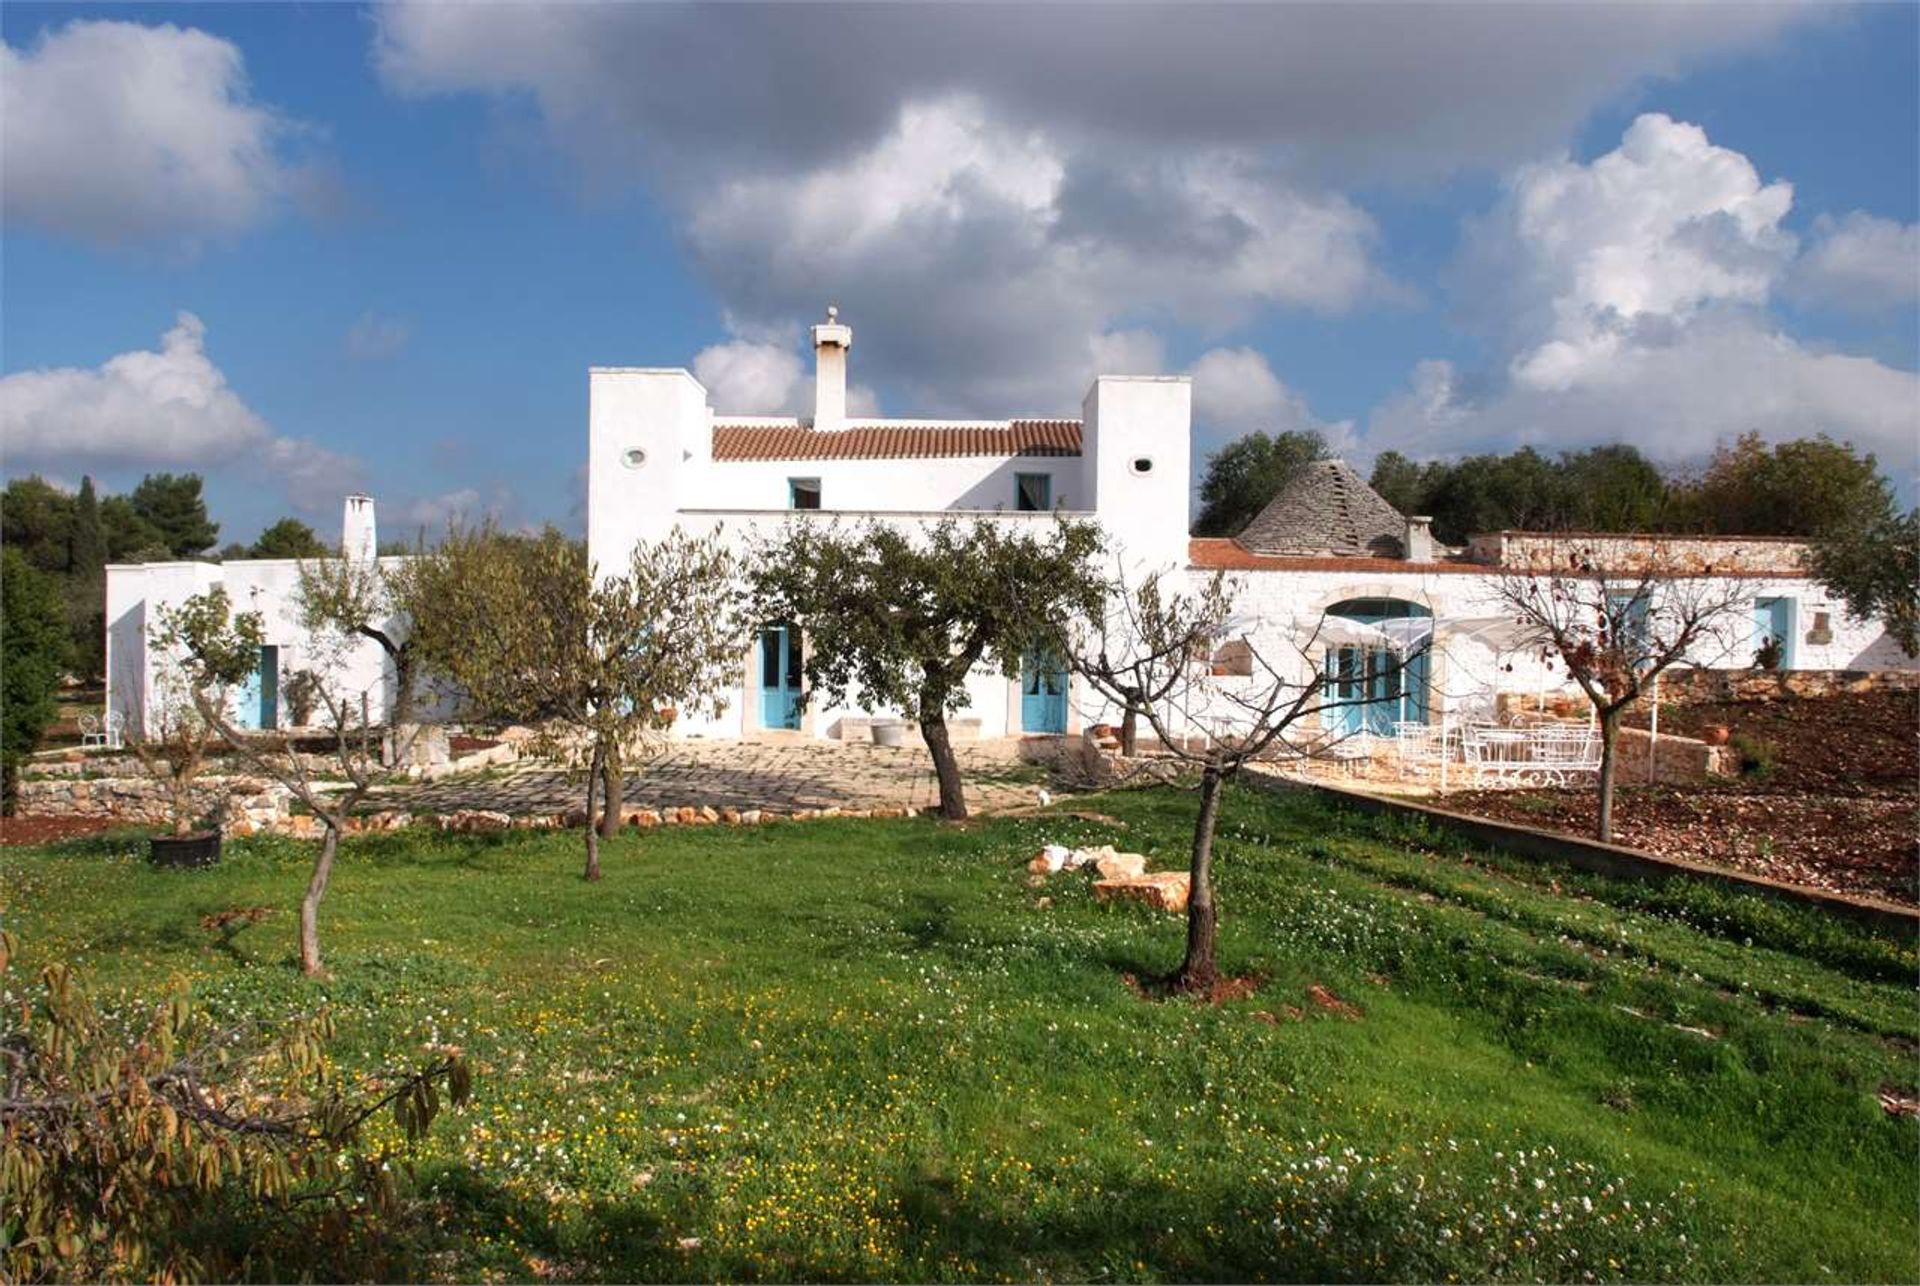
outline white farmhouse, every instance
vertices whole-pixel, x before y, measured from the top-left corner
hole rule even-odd
[[[1056,514],[1097,520],[1131,560],[1175,568],[1186,563],[1191,438],[1190,383],[1185,377],[1099,377],[1088,391],[1080,419],[951,420],[848,418],[845,379],[853,332],[829,310],[828,321],[811,329],[817,364],[813,417],[717,417],[694,376],[682,369],[596,368],[590,372],[588,539],[589,557],[603,574],[625,567],[637,542],[657,540],[677,525],[695,533],[717,530],[744,546],[807,510],[848,519],[919,523],[959,514],[1018,524],[1051,524]],[[745,684],[718,719],[687,723],[681,735],[748,737],[764,735],[845,736],[862,732],[876,712],[799,703],[804,640],[782,622],[765,622],[753,642]],[[971,710],[956,723],[956,734],[987,737],[1071,731],[1076,721],[1067,676],[1058,663],[1034,657],[1017,683],[982,669],[970,684]]]
[[[684,368],[601,367],[589,370],[588,554],[603,575],[625,567],[635,547],[678,528],[719,532],[743,549],[790,521],[870,520],[913,526],[956,515],[1014,524],[1051,524],[1057,514],[1096,521],[1131,569],[1163,569],[1195,581],[1224,571],[1236,585],[1238,610],[1213,662],[1229,676],[1255,651],[1269,662],[1323,665],[1335,675],[1332,696],[1377,698],[1333,715],[1353,728],[1488,712],[1501,693],[1555,691],[1567,681],[1562,665],[1517,645],[1496,597],[1500,578],[1575,539],[1611,564],[1652,544],[1758,586],[1751,610],[1698,665],[1746,667],[1762,639],[1779,639],[1783,668],[1815,670],[1915,669],[1877,621],[1856,619],[1805,573],[1802,545],[1764,538],[1662,538],[1505,532],[1476,536],[1464,551],[1438,547],[1424,517],[1400,515],[1340,460],[1311,465],[1235,539],[1190,539],[1191,387],[1187,377],[1099,376],[1075,419],[938,420],[855,417],[847,413],[847,367],[853,332],[833,312],[812,330],[817,369],[812,417],[715,415],[704,387]],[[314,652],[291,604],[298,564],[284,559],[110,566],[107,589],[109,707],[138,720],[155,687],[147,633],[160,606],[223,583],[237,607],[263,611],[267,637],[257,682],[241,698],[243,721],[269,728],[287,723],[280,682]],[[677,736],[725,738],[858,738],[881,712],[799,702],[805,639],[785,623],[767,621],[749,639],[744,681],[718,718],[682,721]],[[1107,716],[1055,660],[1033,657],[1013,682],[983,668],[969,683],[970,710],[953,724],[956,738],[1064,734]],[[383,719],[393,690],[381,651],[368,641],[348,650],[343,677]],[[375,557],[373,501],[349,497],[342,534],[347,557]],[[1404,674],[1381,649],[1414,638],[1432,645]]]

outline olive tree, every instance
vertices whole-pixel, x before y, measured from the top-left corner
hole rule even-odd
[[[968,705],[967,677],[983,663],[1014,679],[1025,659],[1056,644],[1064,621],[1098,603],[1101,588],[1092,561],[1103,545],[1097,528],[1088,523],[1056,519],[1040,532],[1020,529],[1003,520],[945,518],[918,534],[872,520],[853,527],[801,518],[756,551],[752,593],[758,619],[798,625],[806,639],[803,700],[845,701],[852,693],[865,708],[894,708],[917,722],[936,770],[942,818],[957,820],[967,817],[963,786],[945,720]]]
[[[1911,509],[1903,516],[1872,514],[1850,520],[1828,531],[1812,548],[1812,571],[1829,590],[1842,600],[1857,618],[1881,618],[1888,634],[1908,656],[1920,656],[1920,509]]]
[[[1650,692],[1661,673],[1678,663],[1710,667],[1746,646],[1755,586],[1752,581],[1690,551],[1688,542],[1568,537],[1548,542],[1499,573],[1495,580],[1496,602],[1514,617],[1519,643],[1559,656],[1594,708],[1601,739],[1596,839],[1610,842],[1617,772],[1618,734],[1626,711]]]
[[[1283,751],[1307,754],[1341,738],[1328,730],[1328,715],[1380,700],[1349,685],[1330,683],[1324,659],[1328,618],[1282,622],[1284,642],[1263,654],[1235,613],[1233,586],[1219,573],[1187,589],[1169,581],[1169,572],[1146,572],[1133,577],[1115,576],[1103,601],[1073,624],[1067,645],[1074,668],[1102,699],[1138,712],[1156,736],[1156,752],[1197,772],[1198,805],[1190,850],[1186,948],[1182,962],[1166,983],[1176,993],[1207,994],[1219,979],[1216,952],[1218,913],[1211,879],[1214,838],[1222,791],[1247,765]],[[1219,643],[1235,635],[1249,662],[1243,675],[1218,674],[1211,660]],[[1400,679],[1430,644],[1422,640],[1397,652],[1374,672]]]
[[[659,542],[640,542],[618,573],[596,578],[583,546],[551,528],[537,537],[513,536],[486,527],[454,533],[419,561],[414,641],[424,666],[452,682],[471,709],[483,715],[536,725],[534,751],[557,759],[585,777],[585,879],[600,879],[598,806],[619,815],[618,765],[642,760],[662,749],[669,712],[718,713],[741,674],[744,629],[736,559],[718,536],[692,537],[677,528]]]

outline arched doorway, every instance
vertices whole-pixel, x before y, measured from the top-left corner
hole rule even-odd
[[[1322,713],[1326,726],[1343,734],[1365,732],[1391,737],[1397,722],[1427,722],[1429,703],[1429,657],[1427,644],[1417,638],[1421,631],[1389,622],[1431,621],[1432,611],[1419,603],[1396,598],[1356,598],[1339,602],[1326,609],[1326,616],[1365,627],[1378,627],[1378,641],[1339,641],[1326,646],[1324,700],[1331,704]],[[1430,623],[1424,633],[1426,641],[1432,639]]]

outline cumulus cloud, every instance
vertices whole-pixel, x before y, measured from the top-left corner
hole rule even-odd
[[[1041,127],[1145,152],[1219,146],[1284,149],[1305,164],[1378,178],[1511,162],[1555,145],[1597,105],[1647,77],[1671,73],[1702,57],[1748,47],[1810,17],[1787,6],[1723,4],[1394,7],[1389,21],[1369,6],[1101,5],[997,7],[988,19],[972,6],[456,6],[422,0],[384,5],[376,14],[375,63],[388,86],[412,94],[472,91],[526,96],[563,144],[598,165],[663,163],[686,169],[815,169],[869,148],[894,129],[903,104],[967,94],[994,103],[1017,128]]]
[[[350,356],[360,360],[382,360],[397,356],[411,340],[411,326],[403,320],[368,310],[360,315],[349,328],[345,341],[346,351]]]
[[[1797,265],[1791,286],[1795,295],[1809,303],[1854,312],[1875,313],[1920,302],[1920,224],[1904,224],[1856,210],[1838,219],[1824,214],[1815,221],[1811,243]]]
[[[182,311],[155,350],[138,350],[113,356],[97,368],[58,368],[17,372],[0,378],[0,437],[6,441],[9,469],[47,466],[65,470],[193,469],[208,472],[237,467],[278,479],[297,507],[324,512],[363,478],[360,462],[306,440],[279,436],[246,404],[206,353],[204,324],[192,313]]]
[[[302,184],[302,170],[287,154],[303,129],[251,96],[240,50],[230,42],[189,27],[78,20],[44,34],[31,47],[0,46],[0,111],[6,131],[4,214],[8,222],[103,245],[156,241],[191,245],[253,226]]]
[[[689,242],[736,315],[763,326],[809,314],[833,297],[856,328],[856,356],[902,387],[915,410],[935,413],[1060,412],[1076,407],[1098,360],[1108,359],[1115,333],[1143,331],[1122,323],[1147,315],[1212,327],[1235,325],[1266,305],[1338,310],[1395,290],[1369,261],[1374,228],[1367,214],[1335,194],[1300,191],[1245,156],[1222,152],[1122,165],[1081,160],[1055,138],[999,123],[976,99],[954,99],[905,107],[894,129],[869,149],[827,167],[799,173],[759,173],[726,181],[690,214]]]
[[[701,350],[694,359],[692,373],[708,390],[710,403],[719,415],[801,416],[812,415],[814,400],[814,377],[800,355],[800,340],[737,338]],[[870,387],[850,380],[847,390],[847,410],[852,417],[878,415],[879,399]]]
[[[751,330],[801,324],[831,298],[857,327],[855,360],[917,413],[1059,413],[1076,407],[1106,336],[1185,325],[1218,334],[1274,310],[1342,311],[1405,294],[1372,262],[1373,221],[1333,189],[1351,179],[1393,180],[1537,154],[1603,100],[1639,78],[1766,37],[1797,19],[1773,7],[1398,9],[1387,23],[1376,9],[1327,6],[1041,6],[996,10],[990,22],[966,6],[486,7],[393,3],[376,11],[375,64],[389,88],[402,94],[483,93],[534,113],[588,185],[643,181],[675,211],[726,309]],[[727,92],[710,92],[723,67]]]
[[[1284,383],[1261,353],[1250,348],[1215,348],[1202,354],[1186,369],[1193,382],[1193,411],[1201,440],[1216,445],[1249,433],[1318,432],[1334,451],[1343,453],[1355,447],[1353,420],[1329,422],[1314,416],[1305,397]]]
[[[1368,444],[1432,454],[1467,448],[1504,448],[1528,442],[1553,448],[1616,440],[1632,442],[1669,461],[1704,455],[1721,438],[1753,429],[1773,438],[1825,432],[1877,451],[1897,469],[1912,459],[1920,422],[1920,379],[1867,358],[1818,350],[1791,337],[1766,308],[1794,269],[1797,240],[1781,226],[1793,203],[1788,182],[1763,183],[1747,157],[1711,143],[1699,127],[1649,113],[1631,124],[1618,148],[1586,163],[1566,158],[1517,170],[1499,207],[1473,229],[1472,284],[1504,314],[1505,369],[1480,376],[1438,361],[1421,363],[1404,393],[1388,400],[1370,420]]]

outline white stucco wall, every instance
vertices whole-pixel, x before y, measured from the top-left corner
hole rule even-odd
[[[160,698],[163,685],[157,681],[179,657],[161,654],[151,644],[151,633],[162,612],[216,586],[225,586],[233,612],[260,611],[264,644],[277,647],[282,689],[280,705],[284,722],[288,705],[283,691],[287,675],[298,669],[324,667],[337,691],[366,695],[368,712],[375,722],[385,721],[393,699],[393,676],[382,648],[367,639],[316,639],[297,619],[298,560],[235,560],[220,564],[197,562],[108,566],[106,580],[107,620],[107,708],[123,714],[137,728]],[[380,562],[390,566],[405,560],[387,557]]]

